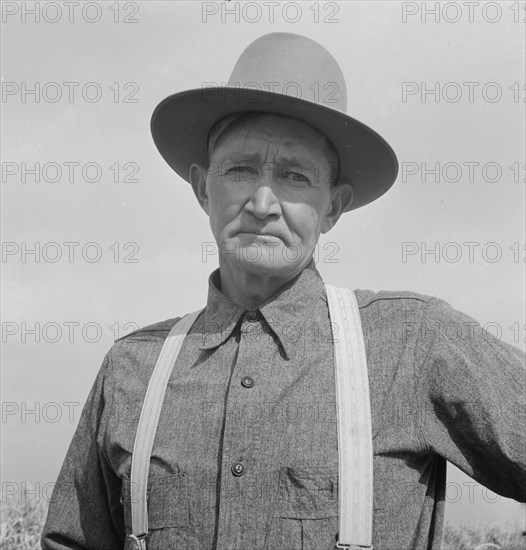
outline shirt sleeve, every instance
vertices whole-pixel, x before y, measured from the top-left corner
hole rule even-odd
[[[85,550],[120,550],[124,547],[125,533],[122,505],[120,501],[121,481],[112,470],[100,446],[101,419],[106,405],[105,386],[106,375],[111,361],[108,353],[94,383],[82,412],[79,423],[66,455],[51,498],[47,518],[41,539],[42,550],[62,550],[66,549]]]
[[[444,301],[433,298],[428,304],[418,336],[417,349],[421,359],[419,372],[415,373],[419,382],[417,390],[421,400],[421,435],[428,450],[445,458],[481,484],[498,494],[522,502],[526,502],[526,378],[525,355],[518,349],[500,340],[496,333],[499,329],[495,324],[491,333],[471,318],[457,311]]]

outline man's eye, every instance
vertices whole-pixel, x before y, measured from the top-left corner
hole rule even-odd
[[[227,168],[227,173],[233,172],[238,173],[245,173],[243,172],[255,173],[257,172],[255,168],[251,166],[241,165],[237,166],[234,166],[228,169]]]
[[[225,172],[227,176],[231,176],[238,180],[244,178],[248,178],[253,179],[257,176],[258,172],[254,166],[244,165],[236,165],[238,166],[233,166],[229,168]]]
[[[284,173],[285,180],[286,179],[292,181],[296,183],[309,183],[309,179],[306,176],[299,172],[292,171],[288,171]]]

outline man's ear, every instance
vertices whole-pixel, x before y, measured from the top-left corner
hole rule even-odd
[[[331,200],[330,209],[322,223],[321,232],[324,234],[328,232],[336,223],[341,215],[345,210],[352,203],[353,197],[352,187],[348,184],[341,184],[331,189]]]
[[[196,164],[192,164],[189,171],[189,179],[193,189],[195,195],[200,205],[207,215],[209,214],[208,202],[208,197],[206,187],[206,171],[203,167]]]

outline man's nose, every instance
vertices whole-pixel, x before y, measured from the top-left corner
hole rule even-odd
[[[257,217],[263,219],[272,215],[280,215],[281,211],[281,207],[273,185],[271,181],[260,182],[260,183],[254,187],[253,191],[246,205],[246,209]]]

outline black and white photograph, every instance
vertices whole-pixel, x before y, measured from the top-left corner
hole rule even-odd
[[[1,492],[0,550],[526,550],[526,2],[518,1],[137,0],[0,1],[1,10]]]

